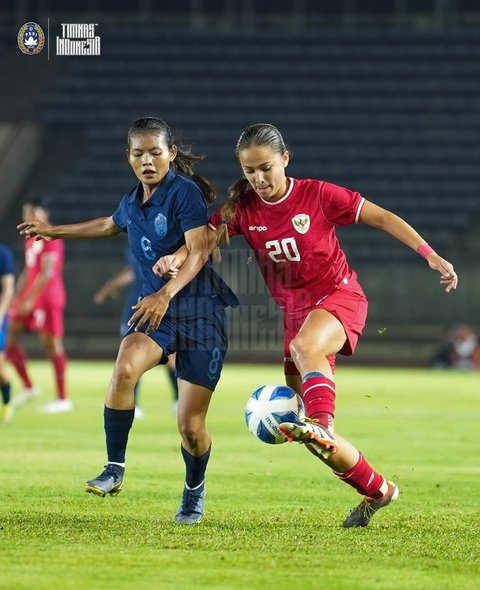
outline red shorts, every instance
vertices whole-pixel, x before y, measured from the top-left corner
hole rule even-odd
[[[11,310],[9,315],[10,320],[22,324],[27,331],[32,332],[47,333],[58,337],[62,337],[64,333],[64,308],[56,306],[46,306],[42,307],[34,308],[30,314],[26,315],[20,315]]]
[[[289,347],[292,340],[299,331],[309,313],[317,309],[323,309],[331,313],[341,322],[346,334],[346,341],[339,353],[350,357],[353,353],[366,322],[368,307],[368,303],[362,288],[358,282],[356,273],[352,270],[350,275],[337,284],[332,292],[322,298],[313,306],[298,313],[284,315],[284,374],[289,375],[298,375],[299,372],[291,357]],[[335,369],[335,354],[328,357],[333,373]]]

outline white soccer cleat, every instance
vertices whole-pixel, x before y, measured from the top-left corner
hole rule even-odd
[[[57,414],[69,412],[73,410],[73,402],[69,399],[56,399],[39,408],[39,412],[50,414]]]
[[[306,446],[310,452],[322,459],[327,459],[338,451],[338,444],[331,434],[320,424],[305,418],[305,421],[286,422],[279,424],[279,429],[289,442],[297,442]]]
[[[10,404],[4,405],[0,408],[0,424],[4,424],[6,425],[11,423],[13,418],[14,410],[14,409],[11,403]]]
[[[28,403],[37,398],[40,394],[40,388],[33,386],[30,388],[24,388],[17,394],[13,397],[11,403],[15,409]]]

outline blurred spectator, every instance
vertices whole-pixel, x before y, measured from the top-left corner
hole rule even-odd
[[[433,359],[432,366],[436,368],[451,368],[467,370],[476,369],[480,369],[480,350],[478,338],[475,332],[466,324],[460,324],[451,329],[446,340]]]

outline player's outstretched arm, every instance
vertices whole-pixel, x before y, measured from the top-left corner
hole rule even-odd
[[[112,217],[103,217],[76,224],[58,225],[51,225],[47,223],[37,221],[25,222],[18,224],[17,228],[21,234],[28,238],[32,237],[37,238],[48,238],[52,239],[63,238],[77,239],[100,238],[112,237],[121,233],[121,229],[115,224]]]
[[[117,295],[119,290],[132,284],[135,280],[135,274],[131,266],[127,265],[121,269],[118,273],[104,283],[102,287],[94,294],[94,302],[97,304],[103,304],[108,297],[114,299]]]
[[[446,286],[446,292],[456,289],[458,282],[458,277],[452,264],[437,254],[426,242],[417,231],[401,218],[393,213],[376,205],[369,201],[365,201],[360,213],[359,221],[386,232],[413,249],[418,253],[424,257],[431,268],[439,272],[441,276],[440,283]]]
[[[154,274],[161,276],[165,275],[173,279],[177,274],[178,270],[182,265],[187,257],[188,253],[187,245],[183,245],[173,254],[161,257],[152,267]],[[208,251],[210,255],[213,252],[217,245],[216,240],[216,232],[209,227],[207,231],[208,245]]]

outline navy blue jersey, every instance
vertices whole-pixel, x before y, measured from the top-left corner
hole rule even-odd
[[[121,229],[127,232],[131,251],[136,263],[136,268],[142,279],[141,295],[145,296],[160,290],[169,278],[156,276],[152,270],[152,266],[160,257],[175,253],[185,242],[184,234],[189,230],[206,225],[208,220],[206,203],[202,192],[192,180],[169,171],[152,195],[145,203],[141,203],[142,187],[141,183],[124,195],[113,215],[114,222]],[[236,296],[221,278],[213,270],[208,261],[195,278],[180,291],[171,301],[166,317],[172,318],[193,318],[211,315],[228,306],[237,306],[239,302]]]
[[[10,250],[4,245],[0,244],[0,276],[2,276],[10,274],[14,274],[13,256]]]

